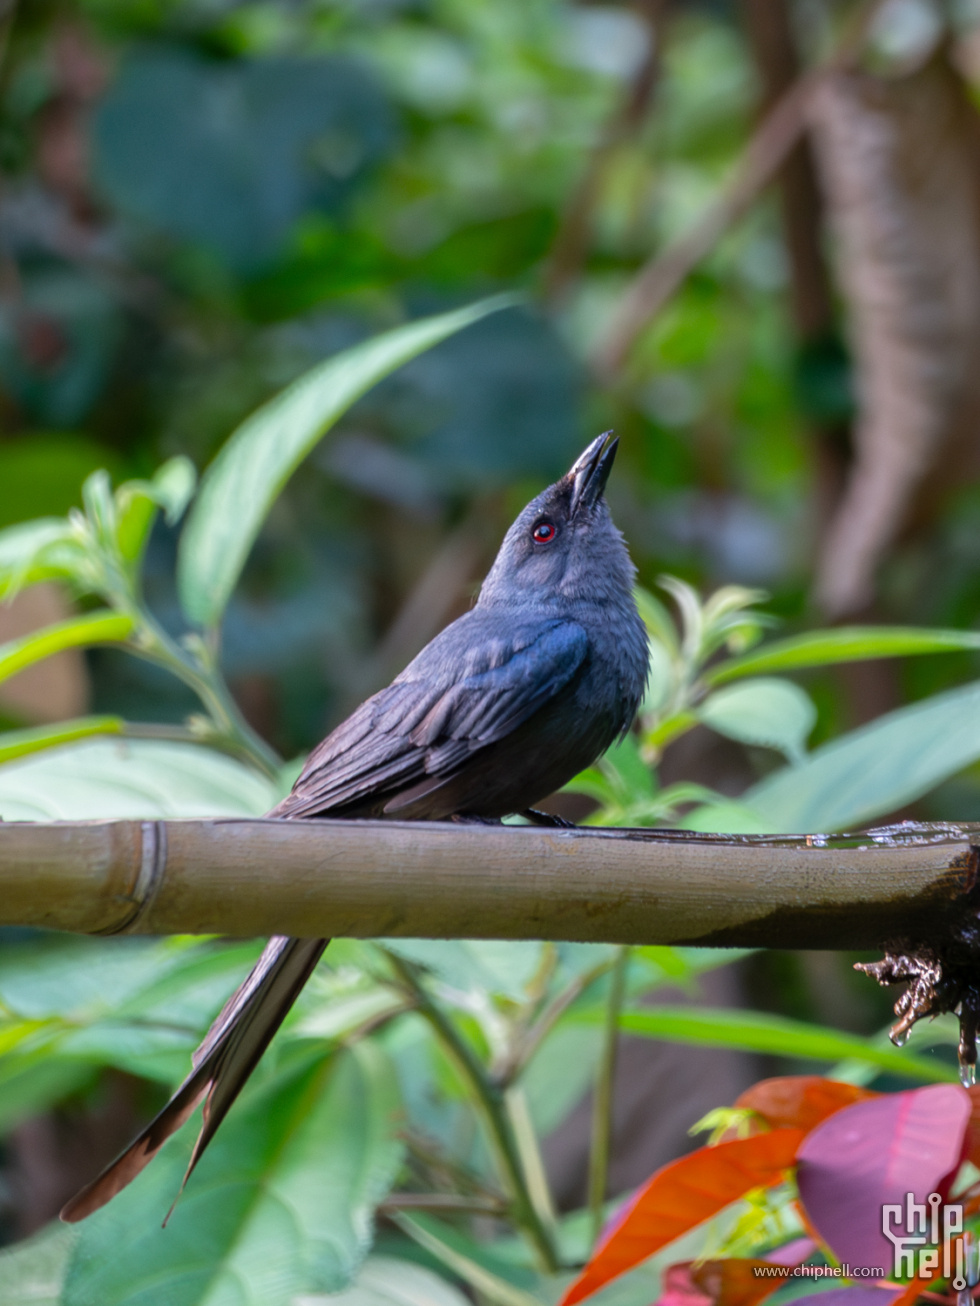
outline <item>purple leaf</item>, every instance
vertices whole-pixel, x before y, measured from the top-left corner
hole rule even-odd
[[[836,1288],[821,1292],[801,1293],[799,1297],[784,1300],[781,1306],[792,1306],[792,1303],[806,1301],[807,1306],[889,1306],[904,1290],[898,1287],[893,1287],[889,1290],[873,1286],[855,1285],[853,1286]]]
[[[943,1084],[863,1100],[830,1116],[808,1135],[799,1149],[797,1174],[800,1196],[810,1222],[839,1261],[855,1267],[880,1267],[890,1277],[894,1264],[894,1247],[882,1231],[882,1205],[905,1202],[908,1192],[921,1204],[931,1192],[944,1192],[943,1180],[950,1181],[959,1165],[972,1103],[966,1091],[957,1085]],[[839,1290],[842,1306],[845,1294],[877,1291],[864,1287]],[[863,1306],[856,1296],[846,1296],[850,1306]],[[881,1305],[882,1297],[871,1299]]]

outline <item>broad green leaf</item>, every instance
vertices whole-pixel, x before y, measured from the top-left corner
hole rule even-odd
[[[655,791],[653,775],[650,768],[642,758],[636,738],[633,734],[627,734],[624,738],[610,748],[598,762],[599,768],[612,782],[624,801],[651,801]]]
[[[0,681],[14,675],[28,666],[64,649],[125,641],[132,631],[135,623],[131,617],[107,611],[102,611],[69,619],[0,645]]]
[[[125,729],[125,723],[122,718],[111,716],[92,716],[61,722],[52,726],[41,726],[0,733],[0,764],[10,763],[16,759],[98,735],[121,735]],[[0,794],[2,794],[4,771],[0,775]],[[0,796],[0,816],[3,816],[3,800]]]
[[[62,1016],[75,1025],[87,1023],[101,1013],[115,1011],[136,993],[160,982],[161,976],[181,964],[184,955],[166,942],[132,938],[106,940],[48,934],[21,942],[7,944],[0,952],[0,1006],[22,1020],[43,1020]]]
[[[545,1136],[558,1127],[593,1085],[596,1077],[596,1066],[603,1039],[602,1030],[575,1023],[566,1018],[556,1026],[522,1074],[520,1082],[526,1094],[532,1119],[540,1135]]]
[[[300,1293],[337,1291],[349,1282],[370,1245],[374,1207],[387,1191],[401,1157],[393,1071],[377,1046],[365,1043],[331,1058],[294,1057],[263,1085],[248,1088],[219,1131],[179,1201],[165,1230],[159,1225],[177,1191],[199,1121],[196,1116],[132,1185],[123,1201],[113,1202],[83,1223],[71,1260],[61,1306],[134,1306],[157,1301],[172,1306],[289,1306]]]
[[[769,832],[833,831],[858,826],[913,801],[980,757],[980,682],[973,682],[890,713],[815,750],[802,764],[779,770],[741,795],[743,803],[758,815]]]
[[[462,992],[487,991],[519,1000],[526,998],[525,987],[540,966],[541,944],[528,941],[438,940],[400,939],[385,939],[384,948],[424,967],[449,986]]]
[[[469,1299],[457,1288],[429,1269],[411,1262],[390,1257],[374,1256],[366,1260],[355,1280],[349,1287],[336,1294],[325,1295],[303,1295],[294,1300],[293,1306],[469,1306]]]
[[[905,1050],[881,1045],[859,1036],[766,1013],[726,1009],[656,1006],[648,1009],[625,1011],[619,1025],[625,1033],[679,1043],[733,1048],[812,1060],[829,1061],[852,1058],[905,1077],[930,1081],[956,1081],[958,1072],[950,1065],[909,1055]],[[593,1025],[601,1024],[605,1017],[603,1007],[577,1010],[573,1019]]]
[[[487,299],[463,309],[414,322],[378,336],[321,363],[260,408],[233,433],[206,472],[181,539],[178,563],[178,588],[183,608],[192,621],[208,626],[218,622],[269,509],[294,471],[320,438],[351,405],[379,381],[416,356],[488,314],[515,304],[514,296],[505,295]]]
[[[461,1232],[426,1214],[408,1214],[403,1212],[392,1215],[395,1224],[472,1288],[499,1306],[542,1306],[541,1300],[513,1281],[513,1277],[526,1278],[516,1267],[501,1263],[481,1246],[476,1244]]]
[[[678,827],[692,832],[738,834],[770,833],[770,828],[761,816],[746,804],[733,799],[707,802],[691,810],[677,822]]]
[[[270,782],[239,762],[203,746],[165,741],[91,739],[6,763],[0,770],[0,817],[9,820],[74,820],[96,818],[160,818],[263,815],[275,802]]]
[[[697,709],[697,715],[703,724],[719,733],[742,743],[760,745],[777,749],[795,763],[803,759],[806,741],[816,721],[816,711],[808,695],[791,681],[768,677],[760,677],[718,691],[710,695]]]
[[[78,1235],[76,1230],[68,1226],[55,1224],[49,1226],[33,1237],[0,1252],[0,1306],[60,1306],[62,1288],[73,1247]]]
[[[779,671],[869,659],[980,649],[980,632],[906,627],[883,627],[847,627],[809,633],[768,643],[741,656],[724,661],[706,670],[702,677],[707,684],[714,685],[760,672]]]
[[[36,1118],[50,1108],[70,1097],[85,1092],[97,1082],[100,1073],[97,1067],[87,1062],[64,1059],[57,1056],[57,1042],[50,1047],[36,1051],[32,1056],[19,1056],[0,1061],[0,1136],[4,1136],[26,1120]]]
[[[59,1099],[89,1079],[97,1066],[108,1065],[170,1085],[184,1078],[193,1047],[254,960],[259,945],[175,940],[98,940],[45,935],[22,943],[8,944],[0,954],[0,1008],[12,1015],[0,1028],[0,1128],[6,1128],[45,1103]]]

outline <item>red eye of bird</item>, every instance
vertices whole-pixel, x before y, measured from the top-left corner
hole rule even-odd
[[[540,522],[533,528],[532,537],[535,542],[541,544],[545,544],[550,542],[555,538],[556,532],[556,527],[552,522],[545,520]]]

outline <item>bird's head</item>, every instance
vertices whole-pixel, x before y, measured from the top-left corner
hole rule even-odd
[[[613,594],[630,594],[634,571],[621,535],[613,523],[603,495],[619,442],[608,431],[592,442],[564,476],[529,503],[510,527],[481,590],[480,604],[501,602],[531,604],[585,600],[599,601]]]

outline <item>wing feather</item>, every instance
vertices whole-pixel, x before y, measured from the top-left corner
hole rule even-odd
[[[504,637],[491,617],[477,609],[438,636],[390,686],[368,700],[315,749],[293,791],[271,814],[298,818],[334,811],[376,798],[382,800],[430,776],[446,777],[465,764],[475,751],[509,734],[567,685],[586,658],[589,642],[583,629],[571,621],[552,619],[525,622]]]

